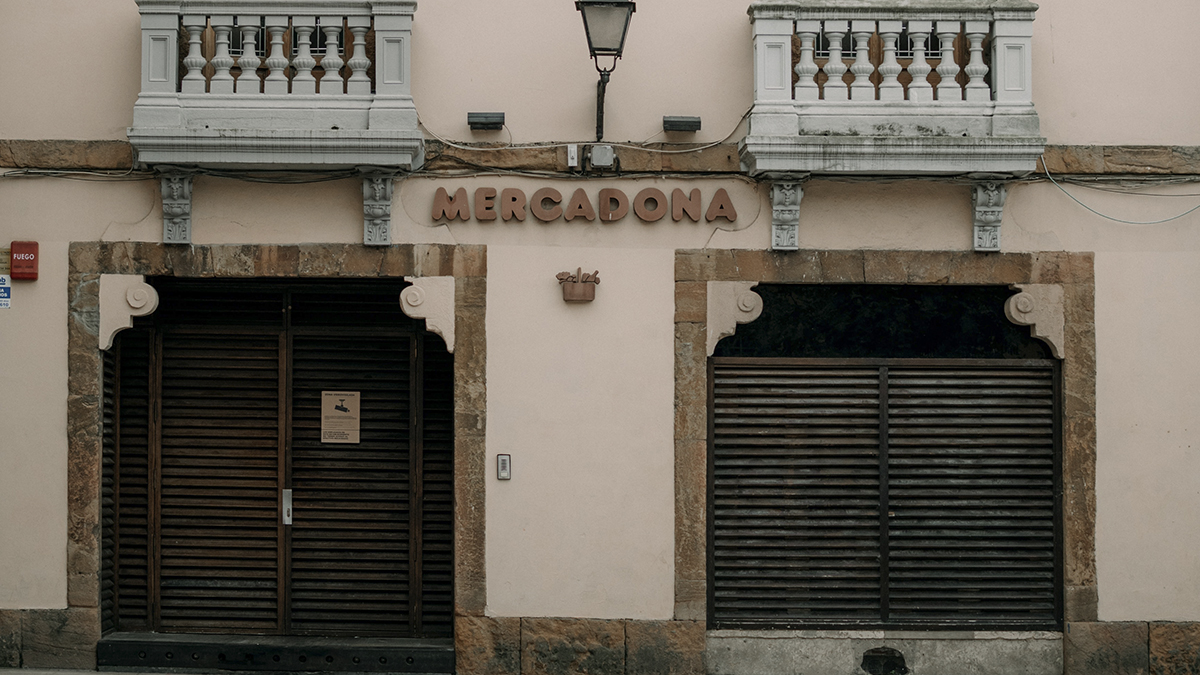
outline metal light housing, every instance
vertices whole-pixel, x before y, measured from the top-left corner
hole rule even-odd
[[[603,56],[609,56],[617,59],[621,58],[628,29],[632,14],[635,10],[635,3],[630,1],[610,0],[578,0],[575,7],[582,13],[590,54],[594,59]]]

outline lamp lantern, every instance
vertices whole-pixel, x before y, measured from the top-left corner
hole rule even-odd
[[[576,7],[582,14],[590,53],[600,77],[598,85],[597,108],[597,141],[602,140],[603,131],[604,97],[610,74],[616,68],[616,61],[621,58],[632,14],[636,11],[634,2],[618,0],[577,0]],[[603,69],[599,63],[599,57],[612,57],[612,66]]]

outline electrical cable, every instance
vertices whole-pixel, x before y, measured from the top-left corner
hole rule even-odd
[[[1150,221],[1132,221],[1116,218],[1102,213],[1085,204],[1065,190],[1065,188],[1057,182],[1048,170],[1044,157],[1042,156],[1042,167],[1046,176],[1056,187],[1073,201],[1094,214],[1111,221],[1131,225],[1155,225],[1173,221],[1184,217],[1192,213],[1200,210],[1200,204],[1187,211],[1178,215],[1160,220]]]

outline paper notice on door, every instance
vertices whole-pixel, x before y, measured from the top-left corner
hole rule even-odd
[[[360,392],[334,391],[322,391],[321,420],[321,443],[342,443],[355,444],[360,442]]]

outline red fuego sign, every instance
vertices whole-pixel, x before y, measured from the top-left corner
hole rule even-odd
[[[12,241],[11,246],[11,279],[16,280],[38,280],[38,243],[29,241]]]

